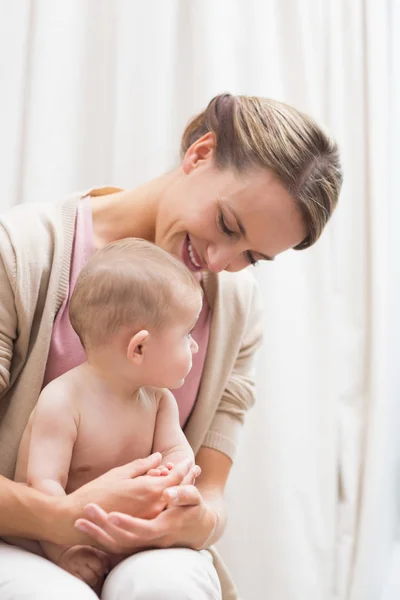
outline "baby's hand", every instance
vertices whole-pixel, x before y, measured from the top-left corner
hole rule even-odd
[[[108,573],[110,566],[109,557],[105,553],[90,546],[72,546],[64,551],[60,556],[58,560],[58,565],[62,568],[86,583],[96,591],[100,591],[104,576]]]
[[[174,466],[174,464],[170,462],[169,462],[165,464],[167,465],[161,465],[160,467],[151,469],[147,472],[147,475],[156,476],[167,476]]]

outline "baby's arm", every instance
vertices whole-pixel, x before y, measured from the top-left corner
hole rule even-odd
[[[45,388],[39,398],[32,420],[32,427],[29,448],[27,457],[19,457],[17,464],[15,479],[21,481],[25,480],[28,485],[44,493],[54,496],[63,496],[67,485],[73,449],[78,434],[79,414],[72,401],[70,392],[63,382],[56,380]],[[41,546],[45,555],[52,561],[67,571],[78,577],[93,587],[99,585],[108,565],[108,559],[105,554],[89,546],[62,546],[45,541],[41,541]]]
[[[156,421],[153,446],[153,452],[161,452],[163,458],[162,462],[164,466],[168,463],[177,464],[189,458],[194,462],[194,457],[193,452],[180,426],[179,419],[179,413],[176,401],[171,391],[164,389],[159,404]]]
[[[19,457],[15,477],[17,481],[23,480],[30,486],[44,493],[54,496],[64,496],[67,483],[73,448],[77,436],[79,417],[70,399],[68,391],[60,381],[56,380],[42,391],[37,404],[32,418],[31,431],[28,453],[26,457]],[[48,558],[56,563],[66,548],[45,542],[41,542],[43,550]]]

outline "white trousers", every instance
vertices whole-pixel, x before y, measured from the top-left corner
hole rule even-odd
[[[210,552],[205,550],[199,552],[184,548],[172,548],[145,551],[132,556],[124,560],[111,571],[104,583],[101,600],[222,600],[221,588]],[[84,583],[47,560],[20,548],[0,542],[0,600],[98,600],[97,595]]]

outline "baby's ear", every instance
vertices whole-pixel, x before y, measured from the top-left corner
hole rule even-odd
[[[149,332],[145,330],[141,330],[130,338],[127,350],[127,356],[128,360],[137,365],[141,364],[143,360],[144,351],[144,347],[147,341],[149,334]]]

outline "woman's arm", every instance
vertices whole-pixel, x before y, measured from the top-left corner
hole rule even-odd
[[[2,395],[6,392],[9,385],[10,379],[10,372],[13,353],[13,349],[14,341],[17,336],[17,319],[13,286],[12,284],[15,273],[11,271],[14,266],[6,265],[0,253],[0,288],[1,292],[0,305],[0,403]],[[0,224],[0,251],[5,247],[8,251],[9,242]]]
[[[214,512],[215,517],[212,530],[203,546],[207,547],[215,543],[222,537],[226,524],[226,507],[224,497],[225,486],[231,469],[232,463],[228,456],[211,448],[202,447],[197,454],[197,460],[202,472],[196,483],[198,489],[202,496],[205,505]]]
[[[37,491],[21,483],[17,483],[0,476],[0,535],[22,537],[40,540],[47,540],[55,543],[72,545],[92,543],[88,536],[74,528],[74,523],[83,513],[84,509],[90,502],[94,502],[109,511],[115,510],[148,518],[160,513],[167,505],[162,493],[167,487],[179,484],[189,472],[190,466],[189,462],[178,465],[166,476],[157,478],[145,475],[150,469],[158,467],[161,462],[161,455],[157,453],[143,459],[138,459],[124,466],[116,468],[87,484],[68,496],[60,497],[52,497]]]
[[[85,519],[79,519],[75,525],[79,528],[83,527],[97,545],[113,553],[131,553],[148,548],[165,548],[175,546],[183,546],[195,549],[202,549],[216,542],[222,535],[226,521],[225,504],[223,498],[225,484],[230,470],[231,462],[227,456],[211,448],[201,448],[196,458],[202,470],[198,488],[189,484],[170,487],[163,493],[169,508],[151,520],[134,517],[118,512],[108,513],[95,504],[91,504],[85,511]]]
[[[41,493],[21,483],[16,483],[4,477],[0,476],[0,535],[6,536],[11,536],[26,537],[32,539],[51,539],[52,533],[61,517],[62,511],[56,499]],[[71,537],[78,537],[71,531]]]

